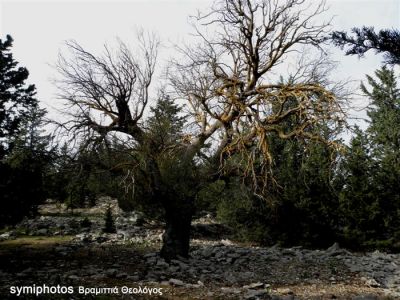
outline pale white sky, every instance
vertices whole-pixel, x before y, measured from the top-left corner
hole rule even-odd
[[[125,41],[134,42],[134,29],[139,27],[157,32],[166,46],[169,41],[174,41],[186,39],[191,29],[188,23],[188,16],[196,13],[196,9],[205,10],[213,1],[205,0],[160,0],[88,1],[72,1],[0,0],[0,35],[2,39],[7,34],[11,34],[15,40],[13,50],[15,58],[30,71],[30,82],[36,84],[38,92],[38,99],[49,109],[49,105],[58,106],[54,96],[56,91],[50,80],[54,75],[54,70],[48,64],[54,64],[65,40],[74,39],[90,51],[96,53],[100,52],[105,41],[112,42],[117,35]],[[348,30],[353,27],[359,27],[364,25],[373,26],[377,29],[386,28],[400,28],[400,0],[328,0],[329,11],[324,15],[328,18],[334,15],[333,30]],[[361,60],[355,57],[345,57],[340,50],[332,48],[333,56],[340,64],[335,76],[359,81],[365,78],[365,74],[370,74],[381,65],[382,57],[371,53]],[[172,53],[165,49],[161,56],[160,66],[164,65],[164,60]]]

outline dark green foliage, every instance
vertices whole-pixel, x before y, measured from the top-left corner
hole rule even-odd
[[[163,179],[163,184],[176,191],[178,195],[194,197],[192,196],[197,192],[187,187],[185,183],[192,175],[185,176],[184,173],[191,168],[182,169],[179,165],[178,155],[180,155],[178,146],[181,141],[183,128],[187,118],[182,114],[182,108],[167,96],[162,93],[158,99],[155,107],[151,108],[151,113],[146,124],[146,134],[147,144],[139,149],[137,147],[132,150],[125,149],[121,151],[126,154],[122,158],[119,163],[125,166],[121,178],[124,194],[119,196],[119,203],[126,207],[142,211],[148,216],[156,219],[160,219],[164,218],[164,214],[160,199],[155,200],[152,194],[150,179],[146,171],[147,155],[153,155],[157,162]],[[146,148],[151,145],[153,150]]]
[[[177,142],[181,139],[183,127],[186,121],[186,117],[182,115],[182,108],[178,105],[167,95],[161,94],[157,102],[156,106],[151,108],[151,115],[147,122],[148,128],[148,132],[152,141],[157,147],[158,151],[166,151],[170,147],[176,146]]]
[[[200,190],[196,196],[196,211],[199,212],[207,211],[210,212],[216,212],[220,201],[226,197],[226,185],[225,181],[221,180],[217,180],[206,185]]]
[[[371,101],[368,111],[368,115],[370,119],[370,124],[368,131],[374,143],[376,154],[380,159],[392,154],[396,156],[400,155],[397,150],[400,148],[400,134],[399,130],[400,124],[400,91],[397,85],[397,79],[393,70],[384,67],[381,69],[376,71],[375,73],[377,80],[370,76],[367,76],[368,85],[372,88],[371,92],[363,83],[361,89]],[[395,157],[393,161],[397,161]]]
[[[310,141],[306,142],[300,139],[281,139],[276,133],[269,133],[268,138],[269,146],[272,156],[271,179],[266,189],[263,200],[253,194],[247,181],[230,177],[222,193],[218,190],[214,190],[214,198],[221,199],[217,207],[218,217],[225,223],[233,228],[241,240],[254,241],[265,244],[271,244],[280,243],[286,246],[301,245],[311,247],[325,247],[330,245],[338,239],[338,213],[339,201],[337,192],[341,186],[335,186],[334,177],[337,157],[337,153],[327,145],[316,141]],[[327,141],[333,141],[337,135],[326,125],[309,129],[315,131]],[[280,124],[280,128],[285,132],[289,131],[299,122],[294,115]],[[288,109],[294,104],[293,99],[288,99],[285,103]],[[213,197],[202,191],[202,200]],[[240,159],[232,161],[240,169]],[[243,165],[241,173],[246,169]]]
[[[350,246],[354,245],[372,248],[384,246],[392,249],[399,248],[400,245],[396,244],[400,235],[400,189],[399,185],[400,167],[400,95],[394,71],[384,67],[375,72],[376,78],[367,76],[369,86],[362,85],[362,89],[371,102],[367,112],[370,119],[369,126],[365,134],[357,129],[349,147],[343,164],[344,186],[341,195],[341,205],[344,228],[344,240]]]
[[[0,175],[0,190],[1,200],[0,225],[16,223],[25,216],[34,215],[37,206],[46,198],[46,174],[52,159],[52,153],[49,149],[50,137],[43,132],[45,110],[38,108],[38,101],[34,98],[35,90],[34,85],[26,85],[25,82],[29,74],[26,68],[18,67],[18,63],[14,60],[10,50],[12,43],[12,38],[8,35],[5,41],[0,40]]]
[[[90,228],[92,224],[92,222],[87,218],[89,217],[85,217],[80,223],[80,226],[84,228]]]
[[[115,225],[114,220],[111,209],[112,208],[108,207],[105,214],[105,219],[104,217],[105,224],[103,230],[103,232],[108,233],[114,233],[116,232],[116,228]]]
[[[296,141],[288,142],[284,150],[281,155],[280,164],[275,165],[277,176],[277,182],[282,186],[278,190],[275,196],[276,201],[277,235],[285,245],[293,244],[300,244],[312,247],[325,247],[333,243],[336,239],[337,223],[337,215],[338,199],[332,184],[332,177],[334,169],[334,161],[333,157],[335,153],[325,145],[317,143],[312,143],[304,148],[302,144]]]
[[[338,199],[331,182],[331,177],[333,170],[332,157],[333,153],[328,147],[317,143],[310,144],[306,146],[298,140],[283,141],[271,135],[271,147],[273,147],[274,159],[273,174],[277,184],[271,184],[267,191],[267,202],[253,195],[250,189],[246,187],[240,182],[234,181],[228,185],[218,205],[218,217],[225,223],[234,229],[238,238],[242,240],[253,241],[264,244],[272,244],[279,243],[286,246],[301,245],[311,247],[325,247],[333,243],[337,239]]]
[[[70,179],[68,183],[67,188],[68,195],[66,201],[70,208],[89,206],[94,205],[94,191],[90,188],[89,183],[93,180],[94,158],[95,152],[89,152],[85,150],[80,150],[70,166],[69,173],[70,171]]]
[[[352,138],[342,163],[340,175],[343,181],[343,188],[340,194],[340,206],[342,230],[342,242],[345,246],[353,248],[360,247],[370,237],[372,232],[378,229],[377,225],[377,209],[379,209],[374,185],[373,170],[373,160],[371,159],[369,142],[366,135],[356,126],[354,138]]]
[[[370,101],[367,112],[370,119],[368,130],[364,134],[357,128],[342,165],[342,170],[343,189],[340,195],[342,225],[344,242],[349,246],[358,247],[383,247],[387,249],[400,249],[399,239],[400,235],[400,189],[399,185],[400,171],[400,93],[397,83],[397,77],[393,70],[384,67],[375,72],[375,77],[367,76],[368,86],[362,84],[361,89]],[[400,31],[393,29],[385,29],[376,33],[372,27],[353,28],[354,37],[344,32],[334,32],[332,36],[333,42],[341,48],[348,46],[347,55],[357,55],[361,57],[369,50],[374,50],[378,53],[384,53],[385,63],[393,65],[400,64]]]
[[[87,181],[90,175],[88,171],[87,172],[89,162],[85,160],[84,156],[85,156],[84,152],[78,152],[75,157],[65,143],[62,148],[58,150],[57,156],[51,170],[49,172],[49,177],[51,178],[51,182],[48,187],[49,197],[61,202],[65,202],[70,209],[81,207],[87,204],[86,198],[88,194],[87,187]]]
[[[49,179],[47,173],[50,168],[53,157],[53,152],[48,149],[50,140],[49,136],[43,135],[41,131],[42,122],[42,118],[45,114],[45,110],[34,109],[30,113],[23,121],[23,129],[20,130],[18,136],[13,138],[13,149],[3,160],[0,167],[2,175],[0,187],[2,198],[2,204],[4,209],[1,214],[1,220],[7,223],[14,223],[20,220],[24,216],[31,215],[35,213],[37,205],[43,202],[48,195],[46,187]]]
[[[375,240],[391,240],[394,242],[398,241],[400,236],[400,187],[399,183],[400,173],[400,93],[397,83],[397,79],[393,70],[383,68],[375,72],[377,80],[368,77],[368,82],[372,89],[370,92],[365,86],[363,90],[371,101],[371,105],[368,109],[368,114],[371,120],[370,125],[367,131],[372,149],[374,188],[377,203],[375,213],[379,222],[376,232],[378,236]],[[400,244],[396,246],[400,249]]]
[[[271,232],[271,214],[273,210],[270,204],[263,199],[254,197],[250,189],[248,188],[238,179],[231,178],[231,182],[226,185],[222,193],[219,190],[215,197],[214,201],[217,202],[217,218],[225,224],[232,228],[236,238],[241,241],[251,242],[255,242],[266,245],[267,244],[273,244],[274,242]]]
[[[2,208],[0,214],[0,225],[10,224],[14,224],[21,220],[25,216],[31,216],[35,214],[38,204],[43,200],[42,179],[42,175],[40,171],[31,166],[27,171],[24,165],[27,165],[31,161],[20,161],[22,166],[17,166],[11,167],[10,165],[2,163],[0,166],[0,182],[1,202]]]
[[[5,155],[11,151],[12,147],[11,139],[22,129],[21,123],[29,112],[32,109],[38,106],[37,101],[34,97],[36,93],[35,85],[26,85],[25,81],[27,80],[29,73],[26,68],[18,66],[18,62],[14,60],[11,50],[13,39],[8,34],[3,42],[0,38],[0,159],[2,159]]]
[[[65,145],[59,149],[52,169],[49,175],[52,184],[49,186],[50,198],[56,199],[61,202],[65,202],[71,209],[79,207],[92,206],[96,204],[96,199],[98,196],[105,195],[118,198],[121,193],[121,188],[119,184],[121,180],[120,176],[122,172],[113,169],[116,156],[121,156],[118,151],[109,150],[112,146],[101,143],[94,147],[86,148],[82,146],[76,152],[69,148]]]
[[[384,29],[376,33],[373,27],[364,27],[360,28],[354,28],[350,31],[355,35],[350,37],[346,32],[335,31],[332,35],[332,39],[335,44],[343,49],[346,45],[349,47],[345,55],[357,55],[361,57],[369,50],[374,50],[378,53],[384,53],[385,62],[389,64],[400,64],[400,31],[393,29]]]
[[[65,144],[60,148],[56,149],[56,153],[54,157],[52,165],[47,174],[47,179],[48,177],[46,188],[49,198],[56,200],[61,202],[67,199],[68,193],[67,187],[70,179],[70,175],[67,171],[71,164],[72,159],[69,154],[67,144]]]

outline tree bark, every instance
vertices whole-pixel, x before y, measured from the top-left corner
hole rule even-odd
[[[166,227],[163,236],[163,245],[160,254],[162,257],[168,261],[179,256],[187,258],[189,257],[190,237],[191,222],[194,211],[193,200],[180,200],[178,195],[175,199],[170,199],[164,203],[165,211]]]

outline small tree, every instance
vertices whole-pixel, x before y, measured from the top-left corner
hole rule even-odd
[[[150,114],[144,126],[146,129],[146,137],[152,144],[156,151],[151,154],[157,162],[163,177],[167,181],[176,159],[176,150],[180,145],[184,136],[184,127],[187,118],[183,112],[181,106],[176,104],[163,90],[158,97],[155,106],[150,108]],[[124,179],[125,193],[125,199],[135,206],[135,209],[139,209],[154,218],[164,218],[164,213],[159,200],[153,199],[151,188],[148,182],[147,174],[142,169],[134,166],[142,164],[145,156],[150,154],[146,148],[141,148],[140,151],[124,151],[130,153],[128,157],[121,155],[119,161],[120,165],[124,165],[124,171],[126,175]]]
[[[343,188],[340,194],[340,199],[341,223],[342,227],[341,232],[343,242],[348,247],[356,248],[362,246],[365,242],[368,236],[376,238],[377,237],[373,232],[379,228],[377,219],[379,208],[374,181],[373,173],[376,166],[372,159],[370,143],[366,134],[365,134],[356,126],[355,134],[351,140],[345,155],[341,166],[340,175],[343,181]]]
[[[105,224],[103,230],[103,232],[108,233],[115,233],[116,231],[116,229],[113,216],[112,213],[111,207],[109,206],[106,211],[105,214],[105,219],[104,217]]]
[[[160,153],[180,143],[182,138],[187,117],[182,113],[182,107],[176,104],[170,97],[163,92],[159,97],[155,106],[150,108],[151,113],[149,119],[147,120],[148,132],[155,143],[159,145]]]

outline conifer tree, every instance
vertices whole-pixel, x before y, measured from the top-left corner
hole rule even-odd
[[[46,148],[50,138],[42,133],[44,111],[38,107],[38,102],[35,96],[36,91],[35,86],[26,84],[29,73],[26,68],[18,66],[18,62],[14,60],[11,50],[13,39],[8,34],[3,42],[0,38],[0,192],[1,198],[0,225],[16,223],[25,216],[34,213],[38,204],[45,199],[45,192],[43,188],[43,180],[46,167],[50,160]]]
[[[103,230],[103,232],[108,233],[115,233],[116,231],[116,229],[113,216],[112,214],[111,207],[108,207],[105,214],[105,224]]]
[[[389,239],[395,236],[400,237],[400,188],[399,184],[400,172],[400,91],[397,84],[397,77],[394,70],[385,67],[375,72],[376,79],[367,75],[368,82],[370,89],[363,84],[362,89],[371,101],[368,111],[370,122],[367,132],[371,140],[373,160],[376,164],[374,171],[374,186],[376,189],[376,198],[379,199],[379,205],[381,224],[380,228],[384,230],[381,233],[383,239]]]
[[[11,51],[13,40],[11,36],[7,35],[4,41],[0,39],[0,159],[2,159],[5,155],[11,151],[12,145],[9,141],[22,129],[21,124],[29,111],[37,107],[38,103],[35,97],[36,89],[34,85],[27,85],[26,83],[29,73],[26,68],[18,66],[18,62],[14,58]]]
[[[159,97],[155,106],[150,108],[151,114],[148,120],[149,133],[151,137],[156,143],[160,150],[164,150],[170,146],[177,143],[181,138],[183,127],[186,121],[186,117],[182,113],[182,108],[177,104],[167,95],[166,96],[163,92]]]
[[[374,247],[378,246],[393,247],[393,243],[400,235],[400,190],[398,182],[400,175],[400,94],[397,84],[397,79],[393,70],[383,67],[375,72],[375,77],[367,76],[368,85],[363,84],[361,88],[370,101],[368,109],[369,126],[364,134],[356,127],[355,135],[350,144],[344,163],[344,186],[341,196],[341,205],[343,218],[344,236],[347,243]]]
[[[355,127],[355,133],[348,147],[342,163],[340,175],[343,182],[343,188],[340,194],[340,210],[342,230],[341,229],[342,241],[347,247],[357,247],[362,245],[368,237],[375,236],[374,232],[377,220],[377,200],[375,196],[373,172],[374,168],[374,164],[370,153],[371,149],[369,142],[368,137],[359,127]]]

